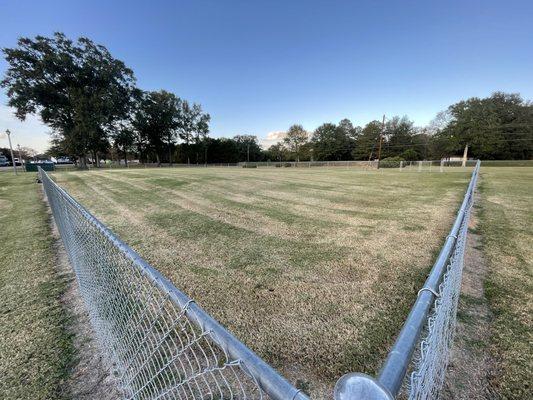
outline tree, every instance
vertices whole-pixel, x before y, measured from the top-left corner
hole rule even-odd
[[[368,123],[362,130],[355,141],[355,147],[352,153],[355,160],[368,160],[377,157],[377,148],[379,139],[382,129],[382,122],[375,120]]]
[[[232,139],[235,141],[238,154],[238,161],[261,161],[263,153],[258,141],[257,137],[253,135],[237,135]]]
[[[287,149],[285,147],[283,141],[278,143],[270,146],[267,151],[266,155],[269,160],[281,161],[280,162],[285,160],[286,158]]]
[[[52,133],[51,144],[50,148],[46,152],[47,156],[56,158],[64,156],[69,154],[68,150],[65,145],[65,141],[63,137],[56,133]],[[73,161],[77,161],[76,157],[73,157]]]
[[[197,114],[198,116],[194,127],[195,131],[195,140],[197,147],[197,154],[196,152],[197,163],[199,162],[199,158],[198,149],[201,143],[204,150],[204,154],[207,154],[207,139],[209,131],[210,114],[203,114],[200,106],[194,103],[193,108],[197,108]],[[207,156],[206,156],[204,162],[207,163]]]
[[[201,106],[195,103],[191,106],[188,101],[185,100],[181,102],[179,122],[179,129],[178,131],[180,139],[185,142],[185,148],[187,163],[190,163],[189,145],[194,141],[196,145],[196,157],[198,163],[198,146],[201,140],[205,139],[209,131],[209,127],[210,115],[202,112]]]
[[[351,139],[355,140],[361,133],[361,128],[357,126],[354,126],[350,120],[346,118],[344,119],[343,119],[339,122],[338,127],[345,135]]]
[[[406,150],[411,148],[413,144],[412,138],[415,133],[414,123],[405,116],[401,118],[396,116],[386,122],[383,133],[382,158],[389,157],[396,157]]]
[[[113,138],[114,146],[118,152],[123,154],[124,160],[126,167],[128,164],[128,152],[133,151],[136,136],[135,132],[133,128],[128,126],[122,125],[114,132]]]
[[[60,138],[62,145],[69,155],[79,158],[84,168],[86,155],[90,151],[96,154],[108,145],[107,135],[115,122],[126,117],[135,87],[133,72],[121,61],[114,58],[105,47],[95,44],[87,38],[79,38],[75,44],[62,33],[56,33],[50,38],[37,35],[34,39],[26,38],[19,38],[17,47],[2,49],[9,67],[0,85],[7,88],[8,105],[16,109],[15,115],[23,121],[28,114],[38,114],[44,123],[48,124]]]
[[[435,146],[438,152],[448,155],[460,154],[467,144],[469,148],[469,154],[474,157],[484,159],[530,159],[533,155],[533,105],[529,102],[523,100],[519,94],[508,94],[500,92],[496,92],[489,97],[481,99],[476,97],[451,105],[447,111],[449,118],[445,126],[438,130],[434,136]]]
[[[311,141],[313,148],[313,155],[316,160],[323,160],[327,161],[334,160],[346,160],[351,159],[351,153],[354,147],[354,139],[352,138],[355,130],[348,120],[343,120],[339,126],[331,123],[326,123],[318,127],[314,132]]]
[[[296,157],[296,161],[299,161],[300,153],[300,147],[308,141],[308,133],[303,129],[302,125],[295,124],[290,127],[284,139],[284,141],[288,148],[291,152],[295,153]]]
[[[207,156],[202,162],[207,162],[207,157],[210,163],[236,163],[239,161],[238,154],[239,153],[237,144],[234,139],[226,138],[221,138],[217,139],[213,138],[206,138],[204,141],[207,151]]]
[[[144,92],[139,101],[132,123],[132,125],[138,133],[138,137],[144,142],[146,140],[150,149],[155,155],[159,167],[161,165],[162,153],[165,146],[168,150],[169,163],[172,163],[172,151],[177,139],[176,132],[181,123],[181,99],[169,92],[162,90],[160,91]]]

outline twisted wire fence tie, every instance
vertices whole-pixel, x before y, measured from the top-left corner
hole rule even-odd
[[[292,398],[292,400],[294,400],[298,395],[299,394],[302,392],[302,389],[298,389],[294,394]]]
[[[185,311],[189,309],[190,304],[195,303],[195,300],[189,299],[191,300],[188,300],[182,308],[184,312]]]
[[[435,291],[431,288],[427,287],[424,287],[418,291],[417,297],[424,291],[428,291],[432,293],[436,298],[440,297],[440,294]]]
[[[446,240],[451,237],[453,237],[456,241],[457,239],[457,235],[455,235],[449,234],[451,235],[447,235]]]

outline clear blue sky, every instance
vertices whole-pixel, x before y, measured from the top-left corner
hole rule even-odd
[[[155,1],[48,1],[0,0],[0,47],[14,46],[18,36],[50,35],[55,31],[61,31],[74,38],[82,35],[108,47],[114,56],[122,60],[134,70],[140,88],[148,90],[167,89],[184,98],[201,103],[212,116],[212,136],[222,136],[249,133],[264,139],[269,132],[285,130],[291,123],[300,123],[310,131],[323,122],[336,122],[346,116],[359,125],[386,115],[407,115],[419,125],[428,123],[438,111],[461,99],[473,96],[486,96],[497,90],[519,92],[526,98],[533,99],[533,1],[467,1],[266,1]],[[24,124],[17,123],[5,106],[7,100],[3,92],[0,96],[0,130],[10,127],[18,137],[17,143],[43,149],[47,142],[46,129],[33,119]],[[6,65],[4,59],[0,63],[0,74],[5,71]]]

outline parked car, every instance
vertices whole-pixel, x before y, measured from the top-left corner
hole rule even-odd
[[[65,157],[58,157],[56,160],[56,164],[73,164],[73,162],[69,157],[63,156]]]

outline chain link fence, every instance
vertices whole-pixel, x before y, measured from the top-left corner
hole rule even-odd
[[[453,253],[450,258],[444,276],[437,292],[437,296],[419,345],[413,361],[413,368],[407,386],[410,400],[434,399],[438,398],[444,383],[445,373],[447,368],[454,335],[458,302],[460,297],[463,265],[469,218],[472,204],[472,198],[470,198],[465,215],[459,230]]]
[[[107,361],[117,374],[120,388],[126,399],[252,399],[306,400],[307,396],[291,385],[256,355],[233,336],[183,293],[177,289],[156,270],[149,265],[53,181],[44,170],[39,169],[39,175],[79,286],[90,320]]]
[[[306,395],[294,387],[239,341],[125,244],[53,181],[43,170],[39,169],[40,178],[76,277],[94,329],[108,361],[118,374],[120,384],[126,398],[139,399],[243,399],[307,400]],[[458,215],[441,251],[404,325],[377,378],[357,373],[346,374],[337,382],[334,395],[336,400],[390,400],[399,396],[410,400],[437,399],[442,390],[455,328],[469,218],[480,165],[477,161]]]

